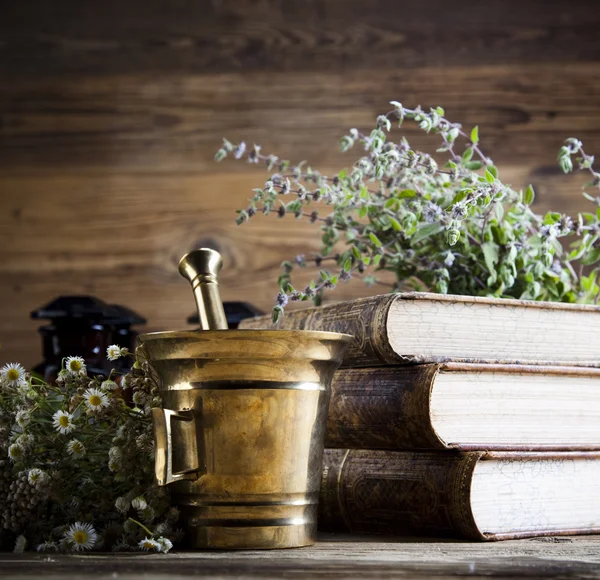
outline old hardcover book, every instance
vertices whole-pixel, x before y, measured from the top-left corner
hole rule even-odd
[[[408,452],[326,449],[319,503],[319,529],[326,531],[424,536],[446,536],[477,540],[496,540],[531,536],[600,533],[600,503],[598,499],[598,482],[600,478],[600,453],[578,453],[424,452]]]
[[[364,366],[455,361],[485,363],[516,363],[591,366],[600,367],[600,306],[554,303],[420,293],[382,295],[286,313],[278,328],[337,331],[353,335],[355,340],[344,361],[344,366]],[[239,328],[256,329],[273,327],[269,315],[243,320]]]
[[[455,363],[355,368],[340,369],[334,376],[328,418],[326,447],[409,450],[454,448],[465,450],[487,449],[506,450],[600,450],[600,368],[548,367],[536,365],[507,365]]]

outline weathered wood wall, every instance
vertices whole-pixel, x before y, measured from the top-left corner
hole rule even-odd
[[[317,248],[310,224],[267,217],[239,229],[233,223],[235,209],[245,206],[251,187],[263,182],[265,174],[257,167],[232,163],[217,165],[211,159],[222,135],[257,143],[296,160],[306,159],[328,171],[349,161],[337,152],[337,138],[352,125],[367,128],[392,98],[411,105],[444,105],[449,118],[480,127],[482,145],[511,183],[536,185],[540,211],[551,205],[574,212],[584,207],[576,182],[560,176],[555,165],[556,152],[565,136],[578,135],[590,151],[600,152],[600,16],[596,0],[489,0],[480,3],[455,0],[209,0],[103,0],[5,0],[0,21],[0,361],[19,360],[28,365],[39,359],[39,341],[28,312],[58,294],[88,293],[132,307],[148,317],[151,329],[180,328],[193,310],[190,290],[174,267],[181,253],[201,244],[218,248],[227,260],[222,282],[224,299],[247,299],[268,310],[276,292],[275,281],[280,260]],[[365,292],[359,284],[335,293],[336,298]],[[426,142],[412,130],[417,145]]]

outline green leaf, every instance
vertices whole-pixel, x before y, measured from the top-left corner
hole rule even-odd
[[[458,191],[452,200],[451,204],[454,205],[459,202],[465,199],[467,195],[467,194],[472,193],[472,189],[465,188],[467,189],[462,189]]]
[[[370,234],[369,232],[369,237],[372,243],[377,247],[382,247],[383,244],[375,234],[371,232]]]
[[[428,224],[418,227],[415,233],[411,239],[412,243],[418,243],[424,240],[433,235],[437,234],[443,230],[443,226],[438,223],[431,223],[433,224]]]
[[[483,253],[486,266],[489,272],[493,275],[496,273],[495,267],[498,262],[499,257],[498,246],[492,242],[485,242],[481,247]]]
[[[473,171],[477,171],[483,167],[483,163],[480,161],[469,161],[463,164],[468,169]]]
[[[527,205],[531,205],[533,202],[535,198],[535,193],[533,188],[531,184],[529,185],[528,185],[524,193],[523,198],[523,202]]]
[[[492,184],[495,182],[495,177],[489,170],[489,168],[486,168],[485,175],[485,181],[486,179],[487,183]]]
[[[369,256],[364,256],[362,259],[364,266],[369,266],[371,263],[371,257]]]
[[[416,196],[417,194],[415,190],[410,189],[406,189],[401,191],[395,196],[399,199],[412,198]]]
[[[359,249],[355,246],[352,247],[352,252],[356,259],[360,259],[361,257],[361,253]]]
[[[600,261],[600,248],[592,248],[582,257],[581,262],[584,265],[592,265]]]
[[[352,270],[352,258],[350,257],[348,257],[345,261],[343,265],[343,267],[344,271],[349,272]]]
[[[272,323],[276,325],[282,319],[283,315],[283,308],[280,306],[275,306],[272,311]]]
[[[505,245],[508,241],[506,233],[504,229],[493,223],[490,227],[494,241],[500,245]]]
[[[362,206],[358,211],[358,215],[361,219],[367,216],[368,210],[367,206]]]
[[[441,106],[437,106],[436,109],[435,109],[438,114],[443,117],[445,116],[445,112],[443,108]]]
[[[368,188],[365,186],[363,186],[360,191],[359,197],[364,200],[368,200],[369,199],[369,195]]]
[[[494,178],[497,178],[498,176],[498,172],[497,168],[493,165],[488,165],[487,167],[487,171],[488,171],[492,174]]]
[[[376,267],[378,266],[382,258],[382,254],[378,254],[374,256],[372,262],[373,266]]]
[[[227,152],[224,148],[220,148],[216,153],[214,157],[215,161],[219,162],[223,160],[226,156],[227,158]]]
[[[555,224],[559,222],[561,218],[561,214],[557,212],[548,212],[545,216],[543,220],[543,224],[546,225],[550,225]]]
[[[477,145],[479,141],[478,128],[478,126],[476,126],[472,129],[470,137],[471,141],[474,145]]]
[[[474,152],[472,147],[467,147],[463,153],[462,155],[462,159],[463,163],[467,163],[467,162],[471,161]]]
[[[399,204],[397,199],[393,198],[387,199],[384,205],[384,208],[389,209],[393,208],[397,208]]]
[[[389,221],[395,231],[402,231],[402,227],[400,223],[394,218],[393,217],[389,217]]]
[[[566,260],[571,261],[576,260],[581,258],[586,252],[586,246],[582,244],[577,248],[576,248],[569,253]]]

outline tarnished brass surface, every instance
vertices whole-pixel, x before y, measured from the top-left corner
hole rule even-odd
[[[153,333],[140,336],[140,340],[161,381],[163,409],[154,409],[157,479],[160,485],[172,484],[173,503],[180,507],[190,547],[232,549],[297,547],[312,544],[316,539],[316,511],[322,464],[324,435],[332,377],[351,341],[351,336],[327,332],[289,331],[216,330]]]
[[[217,275],[222,266],[222,259],[220,254],[212,249],[201,248],[190,252],[182,257],[179,263],[179,271],[181,275],[190,281],[193,290],[200,321],[200,330],[219,330],[228,328],[226,317],[220,295]]]

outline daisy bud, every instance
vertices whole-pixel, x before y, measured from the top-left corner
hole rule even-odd
[[[139,497],[134,498],[131,503],[132,507],[138,511],[140,511],[144,510],[149,506],[143,496],[137,496]]]
[[[130,506],[130,502],[124,497],[118,497],[116,501],[115,502],[115,506],[117,510],[121,513],[125,513],[129,510]]]
[[[117,389],[118,387],[117,383],[114,381],[109,379],[104,381],[103,381],[100,388],[103,390],[107,391],[111,391]]]

